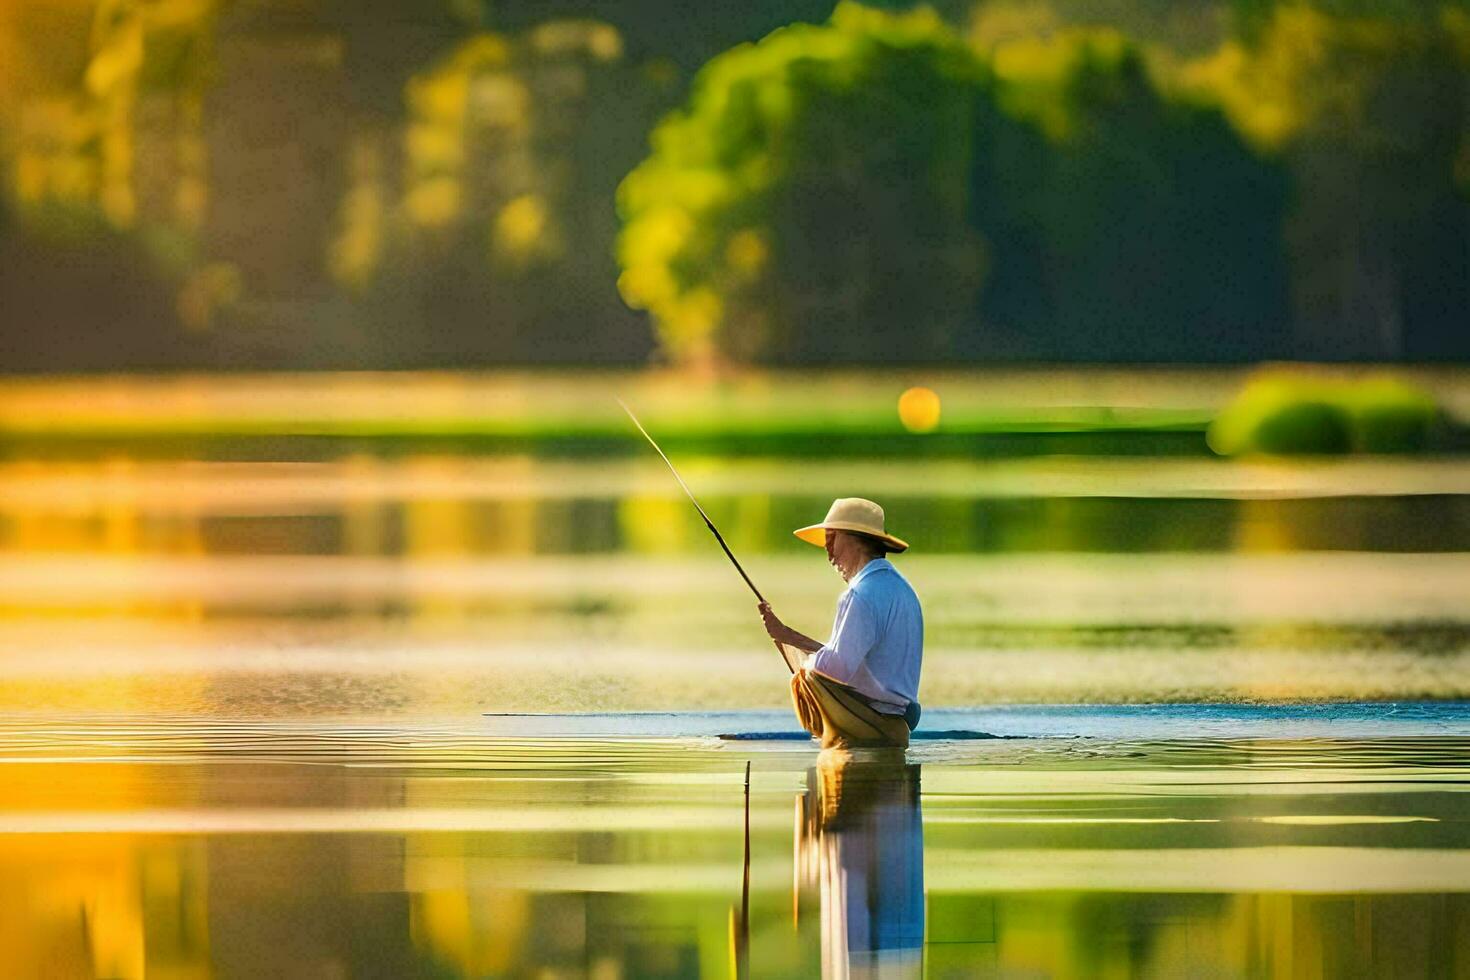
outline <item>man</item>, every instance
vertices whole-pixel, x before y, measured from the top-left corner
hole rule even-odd
[[[781,623],[767,603],[759,606],[768,634],[775,640],[811,654],[792,678],[793,702],[802,725],[827,747],[846,744],[906,747],[920,712],[917,696],[923,645],[922,611],[916,594],[885,555],[905,551],[909,545],[884,531],[884,512],[878,504],[862,498],[836,499],[823,523],[798,529],[793,534],[808,543],[825,546],[829,561],[849,585],[840,597],[830,639],[825,645]]]

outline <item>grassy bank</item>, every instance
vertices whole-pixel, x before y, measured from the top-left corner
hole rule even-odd
[[[1246,376],[1241,369],[1034,369],[1026,370],[767,373],[711,378],[656,371],[426,374],[349,374],[70,378],[0,381],[0,442],[12,455],[90,453],[124,446],[144,454],[261,457],[306,457],[350,451],[361,443],[379,451],[530,452],[613,455],[643,451],[639,437],[616,403],[621,397],[635,409],[653,434],[671,450],[739,455],[898,455],[1019,456],[1052,453],[1140,455],[1205,455],[1204,429]],[[1452,407],[1470,405],[1470,377],[1463,372],[1425,372],[1426,382]],[[901,418],[899,398],[914,386],[934,391],[937,419]]]

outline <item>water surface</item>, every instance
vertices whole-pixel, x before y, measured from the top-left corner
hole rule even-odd
[[[155,721],[7,722],[0,730],[0,876],[6,912],[0,966],[10,976],[726,976],[737,958],[756,976],[844,975],[881,965],[902,975],[955,976],[1039,974],[1463,976],[1470,967],[1470,712],[1463,706],[1399,705],[1374,722],[1366,707],[1345,723],[1272,709],[1168,709],[1135,738],[1119,737],[1117,709],[1031,708],[982,713],[1000,728],[1098,727],[1090,737],[918,742],[905,760],[858,752],[846,758],[792,742],[732,743],[708,737],[507,734],[475,724],[356,727],[328,723]],[[1177,724],[1194,711],[1207,727],[1189,736]],[[745,762],[753,763],[746,849]],[[1211,734],[1227,718],[1235,738]]]
[[[456,376],[37,381],[0,388],[0,977],[96,977],[792,977],[890,972],[934,976],[1470,976],[1470,807],[1470,467],[1461,458],[1226,462],[1200,456],[1198,425],[1239,380],[1229,373],[1004,372],[938,383],[950,418],[1012,440],[924,444],[892,428],[892,397],[871,378],[828,378],[802,406],[770,379],[737,382],[695,399],[671,380]],[[656,458],[593,453],[623,422],[609,396],[626,381],[656,426],[687,423],[677,462],[784,619],[824,636],[841,582],[789,529],[818,520],[834,495],[875,495],[914,550],[897,559],[926,602],[925,721],[906,759],[824,755],[794,734],[782,668],[746,592]],[[790,408],[814,433],[836,419],[879,451],[780,458],[756,430]],[[717,456],[688,433],[734,419]],[[1458,411],[1470,386],[1445,371],[1442,394]],[[1165,426],[1130,442],[1088,429]],[[748,849],[744,773],[751,763]]]

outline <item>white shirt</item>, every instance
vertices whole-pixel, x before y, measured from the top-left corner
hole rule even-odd
[[[808,658],[806,665],[825,675],[850,686],[873,700],[875,709],[891,714],[902,714],[909,703],[917,700],[923,645],[922,609],[914,590],[886,558],[871,559],[851,580],[840,597],[830,640]]]

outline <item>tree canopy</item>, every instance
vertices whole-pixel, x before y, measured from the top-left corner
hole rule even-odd
[[[1272,343],[1286,322],[1279,238],[1286,188],[1275,165],[1256,156],[1217,108],[1169,98],[1157,89],[1136,49],[1115,35],[1069,34],[999,59],[983,57],[929,10],[889,14],[848,3],[839,6],[828,24],[792,26],[713,60],[696,80],[689,103],[656,128],[650,156],[620,186],[622,293],[629,303],[653,313],[664,345],[677,357],[777,361],[927,361],[959,351],[1031,350],[1053,356],[1126,356],[1129,350],[1189,351],[1208,337],[1208,350],[1235,353]]]
[[[721,360],[776,363],[1031,360],[1449,359],[1470,357],[1470,124],[1470,20],[1466,0],[1141,0],[938,0],[932,6],[761,0],[689,10],[674,0],[442,0],[406,5],[387,0],[57,0],[0,6],[0,240],[0,306],[26,312],[0,325],[12,367],[368,367]]]
[[[968,316],[984,274],[984,240],[966,217],[972,156],[969,143],[976,103],[987,85],[987,72],[969,49],[930,11],[891,15],[844,3],[826,26],[794,25],[714,59],[697,77],[688,107],[663,122],[652,136],[653,154],[621,184],[618,202],[626,223],[620,243],[621,289],[628,302],[653,312],[663,341],[679,358],[721,354],[742,359],[811,360],[870,360],[892,355],[895,343],[926,357],[937,357]],[[906,327],[900,340],[890,329],[901,316]]]

